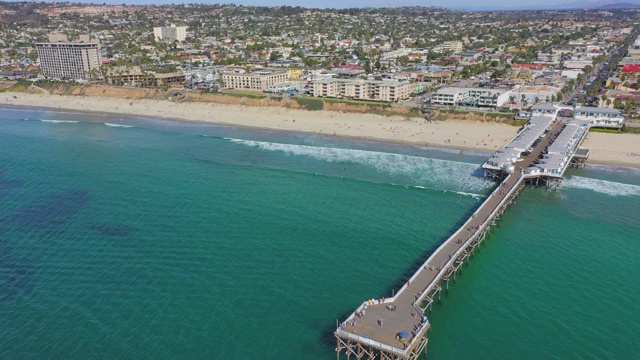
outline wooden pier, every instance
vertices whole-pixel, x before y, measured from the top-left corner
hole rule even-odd
[[[565,127],[564,123],[555,121],[555,116],[545,136],[539,140],[529,155],[515,161],[512,172],[490,171],[484,175],[501,182],[494,191],[489,195],[468,220],[431,255],[396,294],[388,298],[371,299],[364,302],[345,320],[338,323],[335,331],[337,359],[344,355],[348,359],[416,359],[427,347],[430,324],[427,316],[432,309],[435,302],[441,302],[443,292],[448,293],[450,282],[455,281],[469,263],[469,259],[480,251],[480,246],[487,238],[488,233],[498,222],[509,206],[514,203],[522,188],[527,184],[534,185],[542,183],[547,186],[563,176],[565,167],[560,174],[541,174],[535,167],[543,152],[558,136]],[[589,152],[582,151],[578,157],[584,158]],[[581,136],[579,143],[585,138]]]

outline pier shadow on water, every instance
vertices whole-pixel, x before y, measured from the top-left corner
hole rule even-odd
[[[471,176],[474,177],[484,179],[485,177],[484,169],[481,167],[477,167],[471,174]],[[489,181],[491,180],[486,180]]]

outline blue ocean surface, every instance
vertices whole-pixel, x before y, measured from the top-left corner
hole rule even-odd
[[[334,326],[366,298],[387,296],[400,287],[419,265],[493,189],[494,183],[483,179],[480,166],[488,154],[282,132],[128,117],[115,117],[20,108],[2,108],[0,118],[0,359],[334,359]],[[440,305],[433,308],[428,355],[429,359],[585,359],[635,359],[640,352],[640,311],[637,269],[640,264],[640,170],[592,165],[586,169],[571,170],[559,189],[526,188]]]

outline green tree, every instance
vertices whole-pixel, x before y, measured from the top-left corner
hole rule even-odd
[[[397,58],[397,62],[401,64],[401,66],[406,66],[406,65],[409,61],[409,57],[406,55],[402,55]]]

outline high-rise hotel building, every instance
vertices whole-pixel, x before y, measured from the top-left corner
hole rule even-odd
[[[186,36],[187,26],[177,26],[174,24],[172,24],[168,27],[153,27],[154,35],[154,39],[159,42],[172,43],[176,41],[181,42],[185,42]]]
[[[36,43],[36,47],[39,57],[41,70],[44,76],[48,78],[63,79],[87,79],[93,77],[93,70],[99,68],[102,62],[100,49],[98,42],[90,42],[86,37],[81,37],[80,42],[60,42]],[[84,43],[82,40],[88,40]]]

